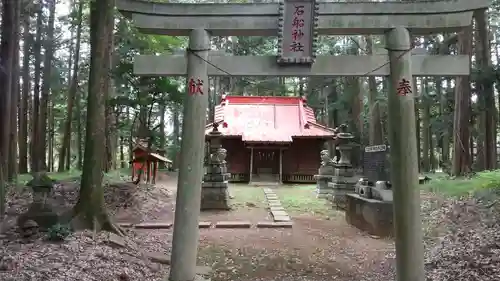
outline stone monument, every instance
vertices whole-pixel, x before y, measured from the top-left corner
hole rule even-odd
[[[328,150],[322,150],[320,154],[321,160],[321,165],[318,171],[318,174],[314,176],[317,182],[317,187],[316,191],[317,195],[317,198],[327,198],[332,195],[332,190],[328,184],[333,180],[335,173],[335,162],[331,158]]]
[[[212,132],[209,133],[210,149],[210,156],[206,168],[206,172],[203,179],[202,188],[201,204],[200,209],[203,210],[230,210],[229,201],[230,198],[228,188],[230,175],[227,171],[226,155],[226,151],[221,144],[221,133],[218,129],[218,124],[214,123]]]
[[[354,137],[352,134],[347,132],[347,125],[343,124],[336,128],[337,134],[335,141],[336,141],[336,148],[340,153],[340,158],[337,163],[333,164],[335,165],[333,181],[328,184],[332,191],[330,198],[334,206],[339,209],[345,209],[346,205],[346,194],[354,192],[354,191],[357,180],[358,181],[359,177],[355,175],[353,167],[350,159],[350,155],[353,145],[351,142]]]
[[[368,181],[369,185],[374,185],[378,181],[390,181],[390,174],[389,147],[386,145],[374,145],[372,146],[368,146],[364,148],[363,159],[363,177]]]

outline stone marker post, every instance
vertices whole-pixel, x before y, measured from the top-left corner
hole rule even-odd
[[[171,260],[171,266],[169,280],[174,281],[183,281],[194,280],[196,276],[196,265],[199,236],[198,220],[199,220],[204,153],[206,113],[208,105],[208,92],[207,59],[210,46],[210,39],[208,33],[202,29],[195,29],[190,32],[187,71],[187,96],[184,104],[180,164],[178,180]]]
[[[390,69],[390,88],[388,100],[389,136],[391,167],[391,181],[393,189],[394,207],[394,220],[396,241],[397,281],[425,281],[421,220],[420,215],[420,204],[418,180],[418,164],[416,140],[415,136],[416,132],[414,106],[414,90],[412,82],[410,51],[410,36],[408,30],[402,27],[397,27],[386,33],[387,47],[389,51]]]

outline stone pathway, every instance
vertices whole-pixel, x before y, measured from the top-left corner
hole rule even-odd
[[[264,188],[263,190],[264,192],[269,206],[270,212],[273,218],[274,222],[289,223],[290,223],[291,226],[291,219],[287,212],[286,212],[282,206],[280,201],[275,193],[272,189],[268,188]]]

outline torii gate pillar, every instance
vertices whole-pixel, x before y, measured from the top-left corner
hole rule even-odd
[[[207,59],[210,46],[210,37],[205,29],[195,29],[190,32],[187,69],[187,83],[186,88],[188,93],[184,104],[180,161],[180,166],[178,179],[173,238],[172,244],[171,265],[169,280],[174,281],[180,281],[195,280],[196,274],[196,264],[199,239],[199,221],[201,198],[201,190],[203,173],[206,113],[208,106],[208,92]]]
[[[422,231],[420,213],[420,197],[418,182],[418,160],[417,153],[415,115],[414,103],[415,95],[411,69],[411,50],[410,36],[408,30],[402,27],[397,27],[390,30],[386,35],[387,48],[389,52],[390,68],[390,89],[388,99],[389,136],[391,168],[391,182],[393,187],[394,205],[394,218],[396,253],[397,281],[425,281],[423,253]]]

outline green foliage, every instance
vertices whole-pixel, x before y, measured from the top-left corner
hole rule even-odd
[[[64,241],[72,232],[70,225],[66,224],[62,224],[58,223],[47,229],[47,239],[50,241],[58,242],[60,241]]]
[[[500,191],[500,170],[496,170],[492,171],[487,171],[478,173],[470,178],[453,178],[443,174],[435,174],[431,175],[432,180],[423,186],[423,189],[429,191],[443,194],[449,196],[463,196],[471,194],[479,195],[484,193],[488,193],[493,190]]]

